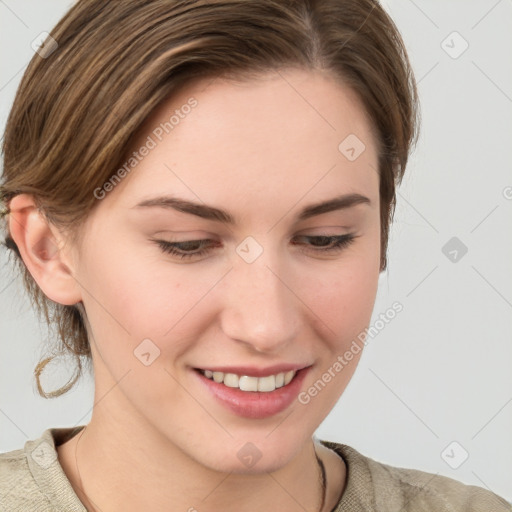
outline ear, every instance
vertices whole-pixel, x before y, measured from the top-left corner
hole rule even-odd
[[[74,305],[82,300],[81,290],[74,276],[73,264],[70,255],[65,249],[65,240],[56,227],[50,224],[38,209],[33,197],[27,194],[20,194],[11,199],[9,206],[9,228],[11,235],[17,246],[28,270],[38,285],[47,297],[53,301],[65,305]]]

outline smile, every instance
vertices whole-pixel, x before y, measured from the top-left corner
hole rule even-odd
[[[217,383],[221,383],[230,388],[237,388],[243,391],[250,392],[270,392],[287,385],[293,380],[297,372],[293,370],[263,377],[259,377],[244,375],[238,375],[234,373],[226,373],[218,371],[204,370],[199,370],[205,377]]]
[[[240,367],[220,367],[208,369],[192,368],[192,372],[199,383],[217,403],[238,416],[253,419],[260,419],[267,418],[285,411],[295,402],[302,388],[304,380],[311,369],[311,365],[305,366],[298,364],[281,364],[272,368]]]

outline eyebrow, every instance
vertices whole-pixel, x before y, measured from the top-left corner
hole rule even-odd
[[[236,224],[235,218],[231,214],[224,210],[215,207],[170,196],[160,196],[146,199],[136,204],[133,208],[159,207],[189,214],[205,219],[232,225]],[[342,210],[350,208],[360,204],[365,204],[371,206],[371,202],[369,198],[357,193],[352,193],[338,196],[328,200],[309,205],[302,209],[297,216],[297,220],[302,221],[318,215],[338,210]]]

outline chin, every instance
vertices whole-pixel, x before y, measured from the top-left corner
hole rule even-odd
[[[285,466],[304,449],[305,437],[291,439],[284,428],[280,437],[275,432],[270,435],[274,439],[269,439],[269,434],[273,429],[266,429],[264,433],[240,436],[235,439],[231,438],[225,442],[211,441],[214,446],[206,447],[200,451],[195,459],[204,466],[218,472],[242,474],[262,474],[279,470]]]

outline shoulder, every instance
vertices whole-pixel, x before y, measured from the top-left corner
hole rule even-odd
[[[44,511],[51,510],[49,502],[39,488],[34,478],[30,469],[26,454],[24,449],[19,449],[0,454],[0,510],[31,510]],[[36,509],[33,508],[35,503],[42,505]]]
[[[404,512],[459,512],[512,512],[512,507],[507,501],[490,491],[477,486],[467,485],[448,477],[422,471],[391,466],[377,461],[363,455],[353,448],[346,445],[331,442],[321,441],[325,445],[334,450],[345,460],[347,468],[347,479],[345,491],[339,504],[344,506],[343,499],[347,497],[351,503],[355,500],[365,501],[365,505],[381,512],[393,512],[397,510]],[[342,507],[336,510],[346,510]]]
[[[75,512],[85,512],[84,508],[73,491],[59,462],[56,446],[77,432],[77,428],[52,428],[44,431],[40,437],[33,440],[27,440],[22,448],[0,454],[0,511],[19,511],[42,512],[58,511]]]
[[[454,479],[436,474],[410,469],[395,467],[380,463],[368,458],[368,464],[377,492],[377,501],[386,499],[390,489],[400,493],[407,508],[405,510],[424,511],[430,510],[432,506],[436,505],[436,510],[464,512],[511,512],[512,508],[504,499],[489,491],[480,487],[465,484]]]

